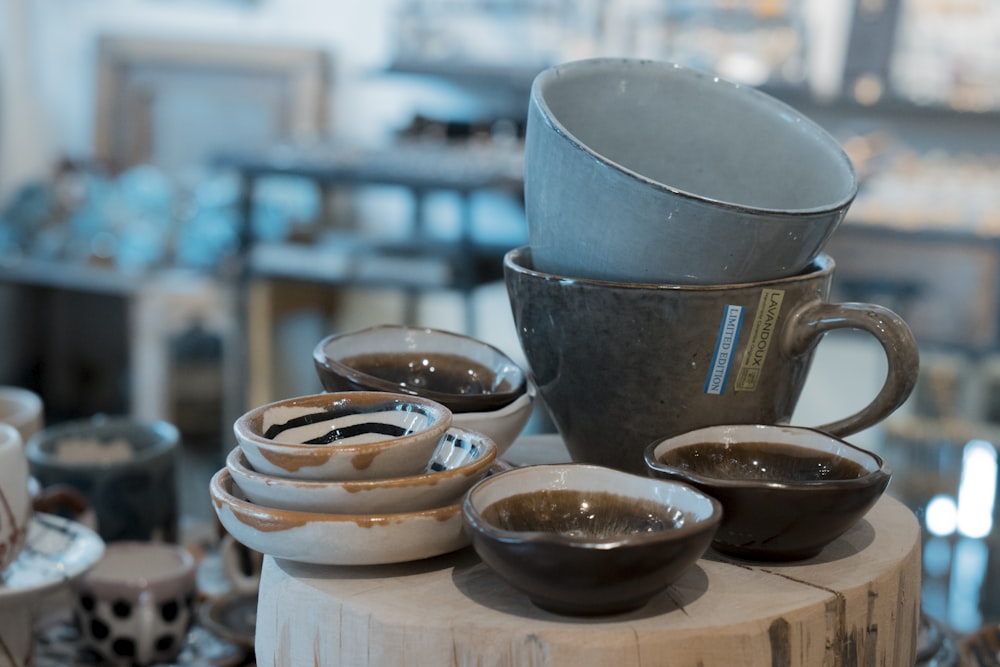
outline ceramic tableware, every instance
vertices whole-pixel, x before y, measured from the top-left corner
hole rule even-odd
[[[36,620],[45,612],[49,596],[60,595],[101,558],[105,547],[104,543],[96,533],[79,523],[57,516],[38,512],[33,515],[28,527],[26,545],[18,557],[0,574],[0,667],[29,667],[33,664],[42,664],[36,659]]]
[[[148,665],[173,661],[181,651],[185,637],[193,619],[196,563],[191,553],[179,545],[164,543],[121,541],[107,545],[102,559],[74,584],[76,595],[75,611],[83,643],[102,658],[107,665]]]
[[[495,347],[472,337],[443,330],[396,325],[382,325],[326,337],[318,343],[313,352],[314,364],[324,387],[329,391],[347,391],[359,389],[394,392],[429,398],[443,404],[454,413],[493,411],[509,404],[525,393],[526,374],[509,356]]]
[[[44,405],[40,396],[31,390],[14,386],[0,386],[0,422],[7,423],[15,427],[19,432],[23,443],[27,443],[32,436],[44,426]]]
[[[29,440],[26,450],[31,471],[43,488],[71,487],[84,496],[95,516],[98,532],[105,541],[130,540],[149,540],[176,541],[178,525],[178,490],[177,473],[180,436],[178,429],[170,422],[137,420],[130,417],[101,415],[93,418],[68,421],[46,427]]]
[[[634,475],[603,467],[580,464],[549,464],[516,468],[486,478],[473,487],[463,505],[464,522],[475,549],[485,563],[512,586],[524,592],[537,606],[563,615],[593,615],[619,613],[639,608],[683,575],[707,549],[723,514],[717,501],[688,485]]]
[[[299,479],[346,481],[412,475],[422,471],[451,423],[453,415],[446,407],[429,399],[385,392],[350,391],[318,394],[290,398],[255,407],[239,417],[233,427],[237,442],[253,469],[262,473]]]
[[[757,283],[705,286],[645,285],[588,280],[540,272],[534,268],[533,252],[523,247],[507,253],[503,266],[516,329],[535,382],[574,460],[644,473],[643,451],[650,442],[705,426],[723,423],[783,423],[791,418],[807,376],[816,346],[827,331],[856,328],[871,335],[883,346],[888,366],[886,381],[875,397],[862,410],[821,427],[839,436],[854,433],[882,421],[905,401],[915,384],[919,363],[917,344],[907,324],[891,310],[872,304],[829,302],[828,297],[835,266],[831,258],[822,254],[805,272],[792,277]]]
[[[210,481],[210,493],[215,511],[224,528],[238,541],[250,548],[276,558],[306,563],[333,565],[373,565],[418,560],[451,552],[467,546],[470,540],[462,531],[461,507],[459,503],[421,511],[384,514],[336,514],[294,511],[268,507],[247,501],[226,468],[221,468]]]
[[[483,434],[495,442],[499,457],[505,453],[524,430],[533,413],[537,390],[529,378],[526,383],[525,392],[512,402],[500,408],[488,411],[457,413],[453,415],[453,425]]]
[[[762,425],[720,425],[697,430],[650,444],[644,456],[651,475],[690,484],[719,500],[723,507],[723,520],[713,542],[714,549],[738,557],[757,560],[797,560],[812,557],[858,522],[879,499],[890,481],[890,470],[880,457],[829,434],[809,428]]]
[[[840,224],[857,192],[857,177],[849,159],[834,137],[791,107],[755,89],[672,63],[620,58],[597,58],[559,64],[538,74],[531,87],[525,143],[524,192],[530,243],[539,269],[549,273],[621,282],[707,284],[751,282],[793,275],[808,267]]]
[[[497,455],[497,446],[483,434],[452,427],[447,431],[419,474],[401,477],[347,481],[317,481],[275,476],[258,472],[251,467],[241,449],[235,448],[227,455],[226,465],[234,480],[250,501],[270,507],[299,511],[350,514],[368,514],[418,511],[455,503],[472,485],[488,473]]]
[[[18,557],[26,542],[30,520],[33,512],[28,489],[28,465],[19,431],[9,424],[0,422],[0,574]]]

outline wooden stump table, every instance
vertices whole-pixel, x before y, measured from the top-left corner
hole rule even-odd
[[[256,654],[259,667],[313,665],[336,667],[606,667],[734,667],[755,665],[812,667],[868,665],[910,667],[914,664],[920,608],[920,530],[912,511],[887,495],[858,524],[813,559],[791,563],[756,563],[725,558],[711,550],[681,579],[641,609],[625,614],[592,618],[563,617],[539,609],[485,566],[471,548],[437,558],[403,564],[366,567],[316,566],[265,558],[257,614]],[[561,458],[549,436],[535,436],[512,447],[509,458],[519,463]],[[538,457],[542,444],[557,454]],[[519,445],[531,445],[523,457],[516,458]]]

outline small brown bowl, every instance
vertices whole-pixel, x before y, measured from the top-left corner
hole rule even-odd
[[[704,428],[649,444],[645,452],[646,465],[652,476],[688,483],[719,500],[723,507],[723,519],[712,545],[717,551],[745,559],[775,561],[811,558],[860,520],[881,496],[890,481],[890,471],[880,457],[826,433],[803,427],[756,425],[723,425]]]
[[[326,391],[372,390],[420,396],[434,400],[446,406],[454,413],[480,412],[497,410],[513,402],[526,392],[526,373],[502,351],[478,339],[442,330],[394,325],[382,325],[345,333],[328,336],[319,342],[313,352],[314,366]]]
[[[511,586],[525,593],[537,607],[560,614],[578,616],[620,613],[639,608],[684,574],[707,549],[721,519],[721,508],[715,500],[688,485],[586,464],[569,463],[528,466],[512,469],[484,478],[470,490],[463,504],[463,523],[480,558]]]

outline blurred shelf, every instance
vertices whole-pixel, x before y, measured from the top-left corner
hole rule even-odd
[[[148,276],[144,274],[126,274],[111,266],[100,266],[76,262],[22,257],[0,256],[0,283],[6,283],[30,286],[122,296],[129,296],[137,293],[148,280]]]

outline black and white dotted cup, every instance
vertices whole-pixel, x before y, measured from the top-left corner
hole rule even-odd
[[[122,541],[108,544],[103,557],[92,570],[75,583],[76,619],[84,646],[110,665],[147,665],[173,661],[181,651],[188,630],[192,622],[195,587],[195,560],[189,552],[178,544]]]

